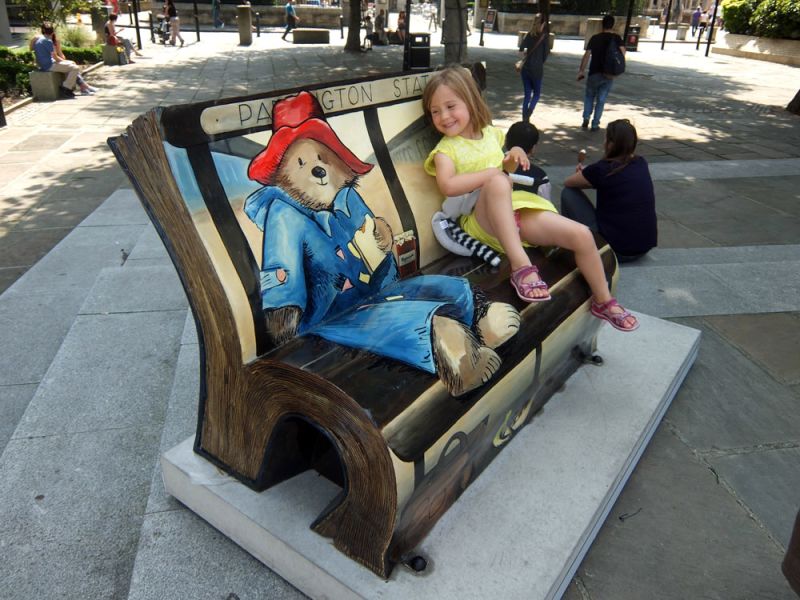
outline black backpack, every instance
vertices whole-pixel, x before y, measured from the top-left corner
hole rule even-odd
[[[602,72],[606,77],[613,78],[625,72],[625,57],[618,46],[616,36],[609,41],[609,42],[606,48],[603,64]]]

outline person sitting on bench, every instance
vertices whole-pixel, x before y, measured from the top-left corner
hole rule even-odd
[[[82,94],[89,95],[93,93],[80,76],[80,69],[73,61],[63,60],[56,54],[56,50],[53,40],[55,34],[54,27],[48,22],[44,22],[41,28],[42,35],[34,39],[31,44],[31,48],[34,54],[37,65],[41,71],[64,73],[66,77],[60,88],[61,96],[69,98],[75,97],[73,90],[77,82]]]
[[[126,38],[119,36],[116,27],[116,22],[119,15],[111,13],[105,25],[104,30],[106,43],[110,45],[123,47],[125,52],[128,63],[134,63],[131,59],[131,53],[134,53],[138,56],[142,56],[141,52],[135,49],[131,41]]]

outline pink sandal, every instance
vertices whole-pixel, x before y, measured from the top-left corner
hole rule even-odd
[[[533,297],[529,295],[533,290],[539,289],[548,290],[548,285],[541,279],[535,282],[528,282],[524,281],[527,276],[532,273],[538,274],[538,267],[531,265],[522,267],[511,273],[510,281],[520,299],[530,303],[547,301],[551,299],[550,294],[542,297]]]
[[[615,329],[626,332],[633,331],[639,327],[639,323],[633,315],[619,304],[616,299],[612,297],[609,301],[598,305],[592,298],[591,309],[591,313],[596,317],[608,321]],[[625,320],[632,316],[635,322],[633,326],[629,327],[624,327]],[[616,306],[620,308],[622,312],[612,312],[612,308]]]

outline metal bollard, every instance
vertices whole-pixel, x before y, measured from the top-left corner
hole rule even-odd
[[[0,127],[5,127],[8,125],[7,124],[2,104],[2,100],[4,96],[4,94],[0,94]]]
[[[256,11],[255,15],[256,21],[256,31],[257,37],[260,37],[260,13]]]
[[[480,34],[479,46],[484,46],[484,35],[485,21],[483,18],[481,21]]]
[[[196,37],[198,43],[200,40],[199,16],[198,5],[196,0],[193,2],[194,18]]]
[[[153,14],[151,10],[148,14],[149,16],[149,22],[148,24],[150,29],[151,37],[151,44],[155,44],[156,40],[155,39],[155,30],[153,26]]]
[[[139,50],[143,48],[141,36],[139,18],[139,11],[140,9],[139,0],[134,0],[134,20],[136,32],[137,45]]]
[[[344,39],[344,26],[343,24],[344,20],[343,15],[340,14],[339,19],[340,25],[341,39]]]

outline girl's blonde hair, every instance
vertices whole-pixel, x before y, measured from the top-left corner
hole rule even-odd
[[[488,107],[480,93],[479,89],[469,70],[457,65],[446,67],[432,75],[425,87],[422,99],[424,112],[427,119],[432,122],[430,106],[433,95],[440,86],[447,86],[466,104],[470,118],[470,123],[475,129],[475,133],[478,133],[491,123],[491,115]]]

